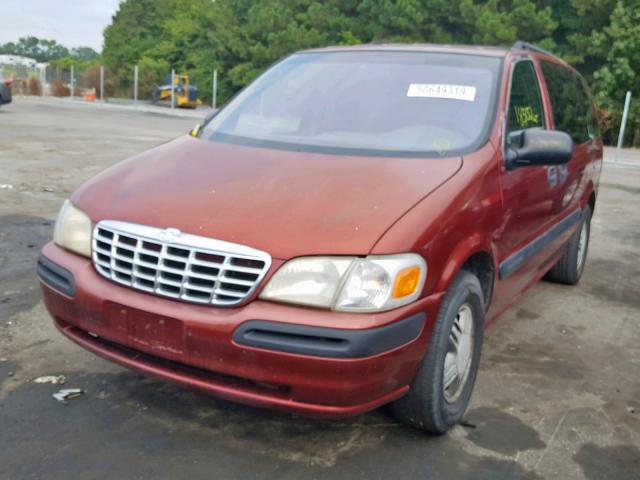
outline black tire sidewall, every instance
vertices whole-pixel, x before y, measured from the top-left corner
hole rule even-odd
[[[469,402],[477,374],[483,340],[484,318],[484,303],[482,291],[479,281],[475,276],[467,272],[462,272],[461,276],[457,279],[451,292],[451,296],[439,315],[438,322],[442,322],[442,326],[438,331],[438,337],[433,339],[430,349],[437,354],[432,375],[436,413],[440,413],[444,425],[447,429],[459,422]],[[460,307],[466,303],[471,307],[473,315],[474,339],[472,361],[468,375],[462,392],[456,401],[448,404],[444,396],[443,381],[444,362],[448,347],[450,333]]]
[[[587,205],[583,210],[582,216],[577,228],[568,243],[567,257],[566,262],[566,269],[562,281],[574,285],[578,283],[584,270],[588,253],[590,230],[591,209]],[[580,237],[583,226],[586,222],[587,228],[587,241],[584,254],[584,260],[580,268],[578,268],[578,257]]]
[[[549,271],[545,278],[553,282],[571,285],[576,285],[580,280],[585,268],[587,260],[590,241],[592,210],[590,205],[586,205],[583,209],[581,217],[576,229],[564,246],[564,254]],[[583,225],[586,225],[587,230],[586,232],[587,236],[583,262],[579,269],[578,267],[578,256],[580,237]]]
[[[575,252],[574,257],[575,267],[575,271],[577,279],[579,280],[583,274],[586,263],[588,257],[588,253],[590,241],[591,225],[591,217],[592,215],[590,206],[585,206],[583,213],[582,220],[576,233]],[[580,238],[581,232],[584,224],[587,228],[586,233],[587,237],[586,239],[585,250],[583,254],[584,258],[581,266],[578,269],[578,254]]]
[[[481,285],[477,277],[471,273],[463,270],[457,276],[448,290],[439,311],[425,356],[407,394],[394,402],[393,409],[395,416],[400,420],[410,425],[434,434],[443,434],[461,420],[470,398],[478,369],[483,338],[484,320],[484,302]],[[447,351],[449,336],[459,308],[466,302],[472,308],[474,325],[474,347],[471,367],[463,390],[456,402],[450,404],[445,401],[443,389],[443,378],[444,362]]]

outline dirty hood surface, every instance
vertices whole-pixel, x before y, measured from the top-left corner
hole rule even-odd
[[[114,166],[84,184],[72,197],[72,202],[89,214],[94,222],[107,219],[124,221],[164,228],[173,227],[185,232],[243,244],[266,251],[276,258],[284,259],[307,254],[367,254],[385,231],[410,208],[456,173],[462,164],[461,158],[393,158],[326,155],[247,147],[203,140],[185,136],[157,147]]]

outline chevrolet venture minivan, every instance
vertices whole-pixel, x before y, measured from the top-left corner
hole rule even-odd
[[[518,42],[511,48],[422,45],[364,45],[301,51],[275,64],[195,131],[113,166],[79,188],[63,206],[56,223],[53,241],[44,247],[37,266],[45,303],[59,330],[80,346],[132,369],[239,402],[327,419],[355,415],[389,403],[399,420],[433,433],[442,433],[460,421],[470,398],[479,364],[484,329],[540,278],[576,285],[584,269],[602,159],[602,145],[589,89],[580,75],[563,61],[529,44]]]

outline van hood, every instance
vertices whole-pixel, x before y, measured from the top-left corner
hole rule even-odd
[[[455,174],[463,164],[460,157],[426,158],[400,158],[329,155],[247,147],[198,139],[186,136],[157,147],[114,166],[84,184],[72,197],[72,202],[87,213],[94,222],[111,219],[165,228],[174,227],[184,232],[247,245],[268,252],[272,257],[282,259],[311,254],[367,254],[385,231],[409,209]]]

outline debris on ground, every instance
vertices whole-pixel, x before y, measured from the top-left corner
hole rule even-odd
[[[12,189],[15,187],[11,184],[0,184],[0,189]]]
[[[84,390],[76,388],[69,389],[63,389],[52,395],[58,401],[64,404],[68,404],[67,400],[70,400],[79,397],[85,393]]]
[[[0,359],[0,363],[3,363],[8,361],[8,359],[4,357],[1,357]]]
[[[37,378],[32,381],[35,383],[44,384],[48,383],[56,385],[59,384],[64,384],[67,378],[63,375],[49,375],[47,376],[42,376]]]

